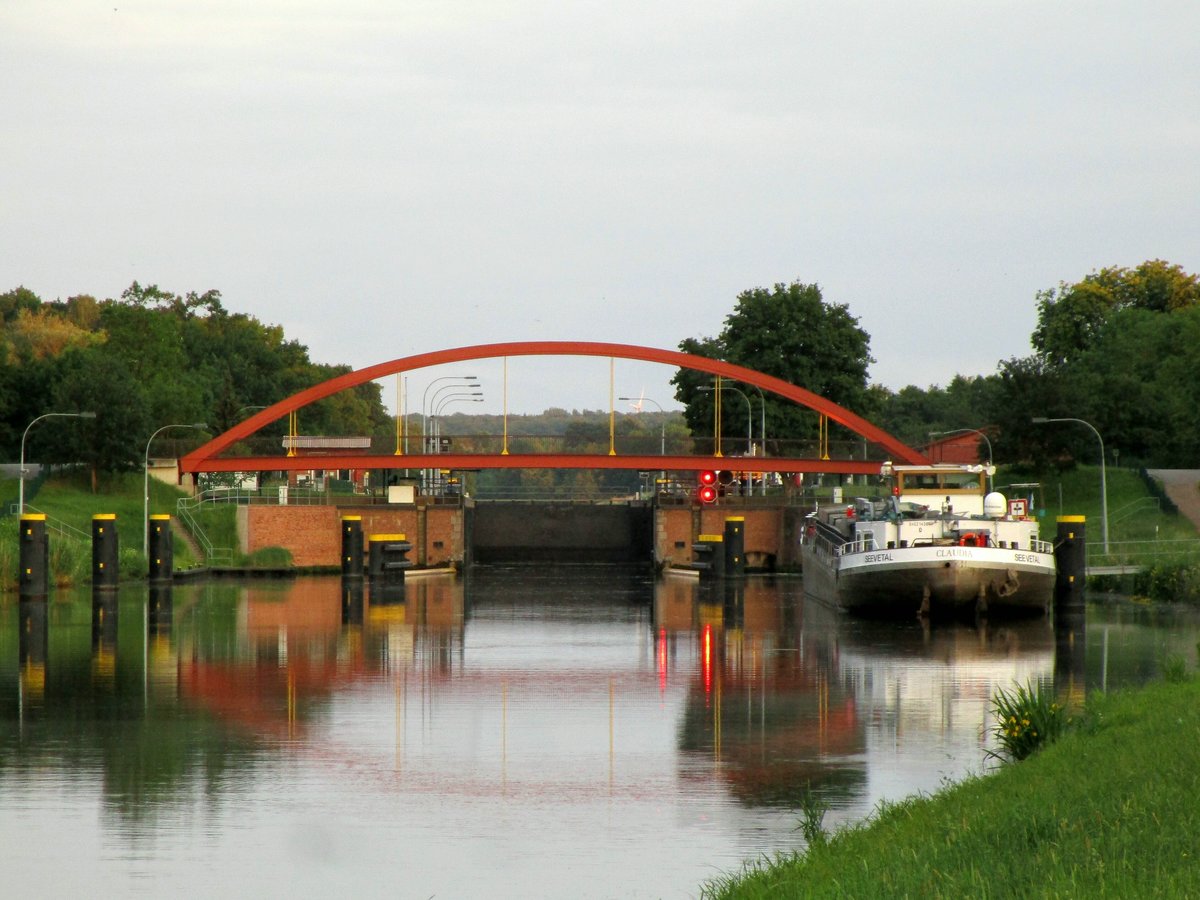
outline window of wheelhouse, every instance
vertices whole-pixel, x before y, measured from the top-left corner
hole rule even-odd
[[[947,472],[898,472],[900,493],[904,494],[925,492],[936,493],[984,493],[984,473],[951,471]]]

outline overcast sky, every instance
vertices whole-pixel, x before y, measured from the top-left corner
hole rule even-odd
[[[48,301],[82,293],[114,298],[134,280],[176,292],[221,290],[226,307],[284,327],[317,361],[361,367],[420,352],[506,340],[606,340],[675,349],[682,338],[717,335],[741,290],[796,280],[818,283],[827,301],[845,304],[871,336],[872,380],[893,389],[994,372],[999,360],[1028,354],[1037,292],[1104,267],[1162,258],[1200,272],[1200,3],[1181,2],[747,2],[706,3],[351,0],[4,0],[0,5],[0,291],[23,285]],[[509,411],[608,407],[608,364],[601,360],[509,361]],[[673,406],[669,368],[617,362],[615,391]],[[482,377],[486,404],[444,411],[499,411],[501,362],[449,369]],[[436,374],[410,375],[409,410]]]

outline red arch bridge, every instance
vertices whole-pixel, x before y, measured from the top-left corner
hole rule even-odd
[[[498,343],[449,349],[405,357],[346,373],[297,393],[263,409],[180,459],[179,475],[209,472],[299,471],[314,469],[408,469],[435,468],[451,470],[512,469],[617,469],[693,471],[727,468],[766,470],[785,473],[877,474],[882,458],[904,463],[927,463],[926,457],[856,414],[808,390],[746,367],[681,352],[615,343],[540,341]],[[473,360],[537,356],[581,356],[649,362],[711,374],[773,394],[808,408],[851,431],[875,448],[875,459],[828,458],[827,452],[806,456],[756,457],[752,466],[712,454],[617,453],[613,446],[608,453],[510,452],[507,431],[488,443],[492,446],[472,452],[406,453],[398,446],[394,452],[332,452],[261,455],[235,455],[236,448],[262,428],[338,392],[394,375]]]

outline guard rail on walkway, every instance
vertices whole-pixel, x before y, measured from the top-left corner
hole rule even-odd
[[[1200,562],[1200,539],[1173,539],[1134,541],[1110,542],[1106,550],[1103,542],[1089,542],[1086,547],[1088,575],[1105,575],[1133,573],[1160,562],[1177,561]]]

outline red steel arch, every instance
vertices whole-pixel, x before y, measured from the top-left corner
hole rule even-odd
[[[926,457],[858,415],[818,395],[783,380],[735,364],[676,351],[617,343],[566,341],[523,341],[467,346],[408,356],[346,373],[299,392],[259,412],[180,459],[180,474],[236,468],[233,460],[216,460],[220,453],[257,430],[298,409],[336,393],[401,372],[410,372],[444,364],[492,358],[534,356],[583,356],[616,358],[656,363],[717,375],[762,389],[812,409],[887,450],[898,463],[927,463]],[[538,462],[527,455],[519,457],[504,457],[506,467],[537,467]],[[457,466],[458,457],[441,456],[438,464],[452,468],[473,466],[469,460]],[[607,460],[607,467],[629,467],[623,457]],[[860,464],[843,469],[868,471],[872,466],[877,472],[878,464]],[[265,470],[296,466],[291,459],[287,465],[262,466]],[[362,467],[380,468],[380,458]],[[313,459],[308,457],[303,467],[311,467]],[[651,468],[658,468],[661,461],[649,463]],[[328,468],[342,467],[327,461]],[[832,466],[825,471],[840,470]]]

